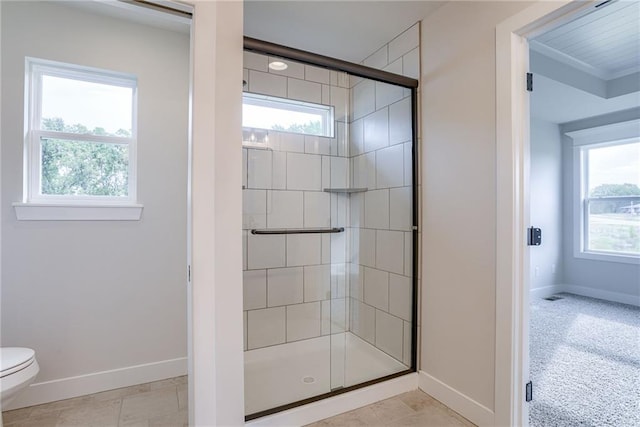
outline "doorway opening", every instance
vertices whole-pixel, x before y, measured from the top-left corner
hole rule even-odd
[[[543,230],[543,243],[529,249],[530,323],[529,370],[535,393],[530,405],[529,422],[532,427],[552,424],[635,425],[640,424],[636,404],[639,398],[636,379],[640,377],[640,355],[637,338],[640,334],[639,282],[640,278],[640,216],[635,211],[635,205],[640,204],[640,116],[636,110],[640,107],[638,50],[640,46],[640,5],[635,2],[611,2],[594,8],[570,21],[529,39],[529,63],[534,82],[530,98],[529,195],[530,224]]]
[[[533,70],[536,52],[532,53],[531,68],[529,58],[530,48],[548,32],[587,16],[593,21],[595,9],[605,7],[621,7],[630,3],[590,2],[586,3],[568,2],[562,5],[534,5],[497,26],[497,123],[498,145],[498,231],[497,240],[498,256],[496,353],[498,364],[503,361],[514,369],[496,373],[496,404],[499,409],[496,413],[496,423],[529,425],[529,404],[525,403],[525,385],[531,380],[529,352],[530,301],[535,297],[548,297],[558,292],[550,289],[530,293],[530,285],[544,278],[561,281],[566,263],[542,263],[535,252],[539,247],[527,247],[527,227],[540,226],[532,223],[535,210],[544,208],[544,203],[535,200],[533,189],[536,177],[531,171],[535,169],[533,154],[537,147],[530,143],[530,132],[534,135],[536,123],[529,119],[529,96],[525,77],[528,72],[534,71],[534,96],[540,72]],[[569,205],[571,212],[565,212],[560,221],[561,227],[565,222],[564,217],[571,215],[583,205],[566,196],[573,189],[564,186],[559,204],[556,197],[550,197],[558,206]],[[576,256],[574,247],[582,248],[583,240],[578,239],[579,246],[573,239],[568,243],[561,242],[556,254],[557,261]],[[638,282],[638,262],[632,258],[626,264],[628,268],[623,276]],[[628,108],[626,122],[637,119],[637,106]],[[625,96],[614,88],[609,88],[607,99]],[[545,303],[556,305],[568,303],[571,297],[562,295],[564,299]],[[624,302],[637,302],[638,294],[631,293]],[[578,289],[564,287],[563,291],[578,293]],[[568,178],[561,172],[555,172],[561,181]],[[611,284],[621,277],[610,276],[607,281]],[[577,73],[568,73],[569,80],[562,83],[568,84]],[[565,133],[577,131],[582,128],[565,128]],[[573,140],[583,135],[574,134],[565,136]],[[625,128],[619,139],[629,138]],[[581,149],[565,148],[570,154]],[[611,292],[607,294],[589,295],[599,297],[611,296]],[[541,197],[550,196],[550,192],[543,192]],[[581,397],[570,396],[573,401]],[[592,127],[607,124],[600,122]],[[534,380],[534,402],[536,396]]]

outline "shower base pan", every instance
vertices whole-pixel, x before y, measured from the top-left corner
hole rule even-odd
[[[321,337],[248,351],[245,352],[245,414],[249,415],[326,393],[342,387],[347,387],[407,370],[409,368],[350,332]]]

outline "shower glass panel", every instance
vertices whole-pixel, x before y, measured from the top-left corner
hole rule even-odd
[[[363,383],[412,370],[413,267],[412,106],[411,91],[400,86],[354,77],[350,74],[246,51],[244,59],[243,160],[244,323],[245,333],[245,414],[252,419],[309,399],[324,397]],[[276,61],[288,65],[285,70],[271,68]]]

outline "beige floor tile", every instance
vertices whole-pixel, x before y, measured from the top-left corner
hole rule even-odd
[[[430,409],[436,407],[440,408],[444,408],[446,406],[441,403],[427,394],[419,390],[415,390],[410,392],[404,393],[396,397],[399,399],[415,411],[421,411],[426,409]]]
[[[373,426],[377,425],[378,419],[375,414],[371,411],[369,407],[364,407],[335,416],[309,425],[315,427],[338,427]]]
[[[456,418],[459,421],[465,426],[468,427],[477,427],[476,425],[451,409],[447,408],[449,414]]]
[[[178,405],[179,409],[187,409],[188,407],[188,391],[186,383],[185,385],[177,386],[178,401]]]
[[[159,389],[124,398],[122,402],[122,406],[120,418],[121,423],[131,422],[137,420],[143,420],[178,412],[178,402],[176,386]]]
[[[115,399],[122,398],[141,393],[145,392],[150,391],[150,384],[146,383],[148,384],[143,384],[127,387],[115,389],[93,394],[89,396],[92,400],[99,401],[111,400]]]
[[[176,413],[169,414],[164,416],[153,418],[149,420],[149,427],[188,427],[188,414],[187,410],[183,410]]]
[[[186,377],[177,377],[152,383],[112,390],[95,394],[3,413],[5,427],[108,427],[175,427],[188,426],[188,390]],[[416,390],[309,425],[316,427],[354,427],[358,426],[375,427],[417,426],[426,427],[475,427],[472,423],[423,392]]]
[[[24,408],[13,410],[2,412],[2,419],[4,424],[6,424],[24,420],[28,418],[33,410],[33,406]]]
[[[91,396],[82,396],[74,398],[57,401],[35,406],[32,406],[33,410],[30,416],[35,417],[49,413],[73,408],[81,407],[87,404],[91,401]]]
[[[415,411],[399,399],[397,398],[393,398],[375,403],[367,407],[374,413],[377,422],[382,425],[390,425],[395,420],[413,414]]]
[[[446,409],[438,408],[434,408],[430,409],[426,409],[408,416],[394,421],[393,425],[398,427],[405,426],[436,427],[466,427],[466,425],[459,420],[445,408]]]
[[[187,376],[179,376],[181,377],[176,377],[158,381],[150,383],[148,383],[150,390],[154,390],[168,387],[182,385],[187,384]]]
[[[149,420],[132,420],[134,421],[126,422],[120,421],[119,426],[120,427],[149,427]]]
[[[96,401],[88,403],[80,407],[76,407],[60,411],[57,427],[70,427],[74,426],[83,427],[105,427],[110,426],[117,427],[119,418],[122,399],[114,399],[109,401]]]
[[[32,416],[24,420],[18,421],[9,424],[4,422],[4,427],[55,427],[59,419],[57,410],[52,412],[50,412],[36,416]]]
[[[308,425],[315,427],[337,427],[358,426],[381,427],[412,426],[431,427],[474,427],[474,425],[430,396],[420,390],[416,390],[343,414]]]

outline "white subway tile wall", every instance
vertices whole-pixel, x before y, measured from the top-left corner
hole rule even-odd
[[[366,228],[377,229],[389,229],[389,190],[385,189],[383,190],[370,190],[365,193],[365,220],[364,225]]]
[[[410,142],[412,134],[411,129],[411,98],[406,98],[398,102],[394,103],[389,106],[389,134],[390,144],[393,145],[400,143]]]
[[[384,271],[373,268],[365,267],[364,270],[364,302],[381,310],[389,311],[389,273]]]
[[[389,312],[395,316],[399,317],[407,321],[411,321],[412,311],[412,282],[410,278],[405,276],[394,274],[390,274],[389,281]]]
[[[404,88],[398,86],[380,82],[376,82],[376,108],[378,109],[383,108],[393,103],[402,99],[404,95]],[[398,66],[392,67],[389,71],[401,74],[401,70],[402,66],[401,62],[397,61]]]
[[[254,235],[249,232],[247,247],[247,269],[258,269],[284,267],[286,264],[285,235]]]
[[[291,99],[315,103],[322,103],[322,88],[321,84],[297,79],[289,79],[288,84],[288,98]]]
[[[394,230],[411,231],[412,215],[412,191],[411,187],[390,188],[390,197],[389,201],[390,207],[390,229]]]
[[[385,107],[364,117],[364,152],[371,152],[383,148],[389,145],[388,120],[388,111],[387,107]]]
[[[402,58],[400,58],[389,64],[382,69],[384,70],[393,73],[402,75],[403,74],[402,70],[403,66]]]
[[[268,149],[243,148],[243,244],[245,349],[253,349],[332,334],[332,356],[337,361],[344,357],[344,337],[338,333],[350,331],[406,365],[411,362],[412,298],[412,132],[410,91],[396,86],[372,81],[321,68],[289,61],[287,70],[275,71],[268,68],[268,62],[275,59],[245,51],[244,64],[245,91],[334,106],[334,135],[330,138],[274,131],[269,131]],[[366,65],[415,78],[419,76],[418,23],[362,61]],[[344,232],[332,234],[253,235],[251,229],[325,228],[344,227]],[[336,369],[332,369],[332,384],[338,386],[344,378],[343,363],[336,363]],[[367,188],[363,193],[328,193],[324,189]]]
[[[266,226],[269,228],[303,228],[303,213],[304,209],[303,200],[303,191],[286,191],[278,190],[276,191],[267,191],[267,195],[266,199],[267,205]],[[246,193],[253,190],[245,190]],[[263,228],[261,227],[251,227],[254,228]]]
[[[300,266],[320,264],[321,262],[321,238],[319,234],[290,234],[286,236],[287,252],[286,261],[288,266]]]
[[[303,267],[294,267],[292,268],[276,268],[267,270],[267,304],[269,307],[282,306],[293,304],[299,304],[303,302]]]
[[[327,300],[331,298],[331,266],[328,264],[320,264],[322,265],[304,266],[304,302],[309,302]]]
[[[287,342],[295,341],[321,336],[321,302],[314,302],[294,305],[286,306],[287,311],[286,334]]]
[[[249,70],[249,85],[248,83],[249,92],[286,98],[287,94],[287,77],[278,76],[268,73],[251,70]]]
[[[322,156],[310,154],[287,153],[287,189],[293,190],[322,191],[322,167]]]
[[[396,145],[379,150],[376,154],[376,184],[377,188],[381,188],[402,187],[404,183],[403,147],[400,145]]]
[[[247,314],[247,347],[249,350],[273,345],[281,344],[286,341],[286,320],[286,307],[271,308],[256,310],[250,310]]]
[[[331,226],[330,207],[330,194],[325,192],[315,192],[307,191],[303,193],[304,195],[304,227],[309,228],[325,228]]]
[[[388,56],[387,47],[385,46],[375,52],[364,60],[363,64],[369,67],[381,69],[385,67],[388,63]]]
[[[376,328],[375,334],[376,346],[390,355],[399,360],[402,360],[403,346],[403,321],[397,317],[393,316],[382,310],[376,310],[375,318]]]
[[[267,281],[266,270],[248,270],[243,272],[243,291],[244,310],[250,310],[266,308],[267,304]]]
[[[358,119],[375,112],[375,82],[370,80],[363,80],[352,89],[351,106],[351,112],[353,119]]]
[[[284,70],[277,70],[269,69],[269,73],[300,79],[304,79],[305,71],[305,65],[291,61],[286,61],[289,67]],[[269,63],[276,61],[282,61],[282,58],[272,57],[268,58]]]
[[[391,62],[398,58],[402,57],[413,50],[415,48],[419,46],[419,25],[416,24],[395,38],[387,45],[389,53],[389,62]]]
[[[377,230],[376,233],[376,268],[399,274],[404,274],[404,233],[399,231]]]
[[[245,190],[243,193],[243,228],[245,229],[266,227],[267,221],[266,222],[267,214],[267,197],[266,199],[267,190]]]
[[[326,85],[331,84],[330,79],[330,71],[327,69],[317,67],[308,65],[305,65],[305,80],[320,83]]]
[[[352,332],[408,366],[411,362],[411,343],[413,295],[412,219],[412,108],[410,91],[396,86],[352,77],[350,81],[352,89],[352,119],[349,125],[350,131],[349,148],[350,152],[351,186],[356,187],[368,187],[368,192],[351,196],[350,206],[351,247],[349,273],[350,324]],[[364,64],[413,78],[420,77],[419,40],[419,26],[416,24],[364,60]]]
[[[369,343],[375,344],[375,315],[376,309],[372,306],[366,304],[358,300],[351,298],[351,331]]]

